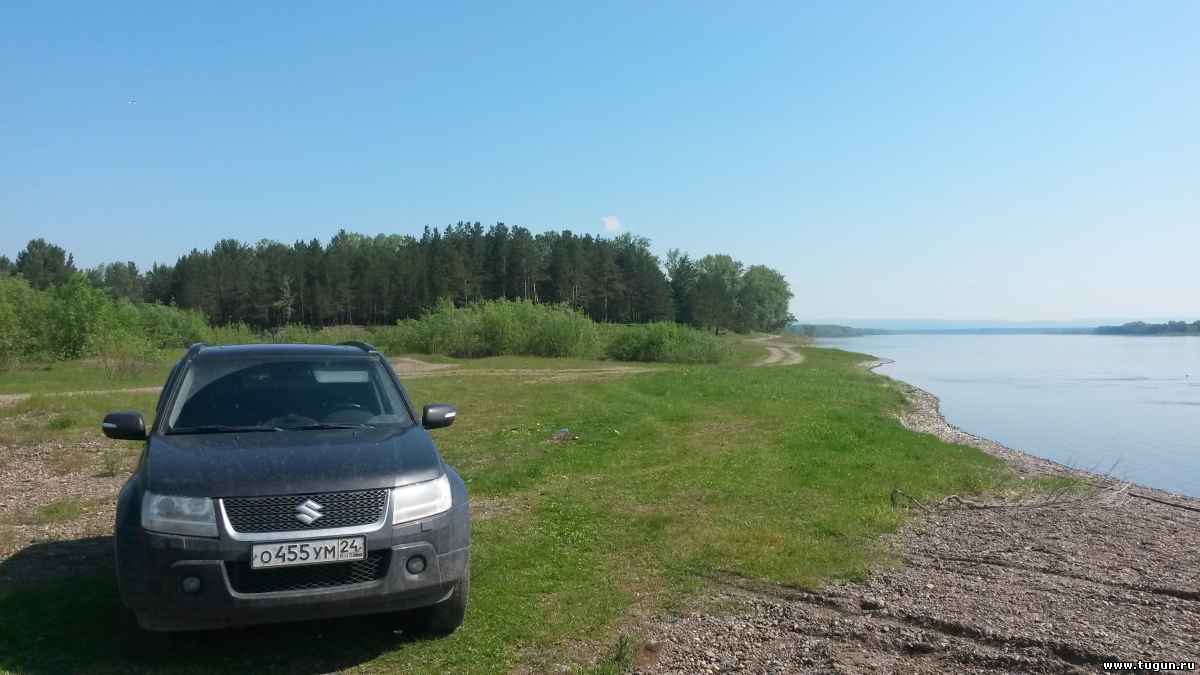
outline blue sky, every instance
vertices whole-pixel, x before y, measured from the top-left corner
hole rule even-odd
[[[656,251],[722,252],[783,270],[797,295],[792,310],[801,318],[867,317],[1025,320],[1085,317],[1200,316],[1200,56],[1198,3],[748,3],[588,3],[369,5],[114,3],[10,5],[0,11],[0,252],[12,256],[37,235],[64,245],[85,267],[112,260],[166,261],[221,238],[326,239],[341,226],[364,233],[405,232],[464,219],[604,234],[606,217],[651,240]]]

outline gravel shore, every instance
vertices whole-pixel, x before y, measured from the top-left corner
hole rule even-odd
[[[741,673],[876,672],[1055,673],[1102,672],[1104,661],[1200,661],[1200,501],[1139,486],[1118,484],[969,434],[948,423],[940,413],[936,396],[900,382],[911,403],[900,422],[912,430],[977,448],[1006,460],[1021,476],[1072,475],[1107,484],[1088,498],[1035,505],[989,500],[990,508],[911,506],[922,514],[887,541],[902,565],[876,571],[860,583],[838,584],[815,591],[778,587],[740,578],[715,581],[711,601],[732,611],[690,613],[663,621],[649,629],[649,641],[636,663],[636,673]]]

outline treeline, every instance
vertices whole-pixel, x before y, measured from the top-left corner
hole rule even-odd
[[[461,222],[443,229],[426,228],[421,236],[393,235],[366,236],[341,230],[325,245],[316,239],[288,244],[264,239],[254,244],[224,239],[207,250],[192,250],[172,264],[156,264],[144,272],[132,262],[109,263],[83,272],[88,282],[116,299],[167,305],[201,312],[215,325],[243,323],[260,330],[298,323],[314,327],[346,324],[377,325],[417,318],[444,301],[459,307],[485,300],[510,299],[566,305],[599,322],[642,323],[670,320],[708,329],[744,331],[781,329],[791,319],[787,306],[792,294],[782,274],[763,266],[745,266],[724,254],[695,259],[673,250],[663,262],[651,253],[648,240],[628,234],[610,239],[575,234],[568,230],[534,234],[524,227]],[[77,272],[72,255],[60,247],[37,238],[12,260],[0,255],[0,275],[21,275],[37,291],[64,284]]]
[[[1191,323],[1180,321],[1173,321],[1158,324],[1141,322],[1131,322],[1114,326],[1100,326],[1093,332],[1103,335],[1200,335],[1200,320]]]

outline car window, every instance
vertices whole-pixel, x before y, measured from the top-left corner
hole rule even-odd
[[[192,363],[183,376],[168,419],[168,431],[215,426],[301,428],[322,425],[346,425],[413,424],[397,387],[380,363],[373,359],[270,359],[260,358],[200,358]]]

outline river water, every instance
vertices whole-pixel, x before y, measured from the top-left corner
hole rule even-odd
[[[1193,496],[1200,496],[1200,337],[1140,337],[1073,335],[886,335],[816,340],[817,345],[862,352],[896,361],[876,371],[910,383],[938,395],[944,417],[960,428],[1020,450],[1083,469],[1112,473],[1116,477]]]

